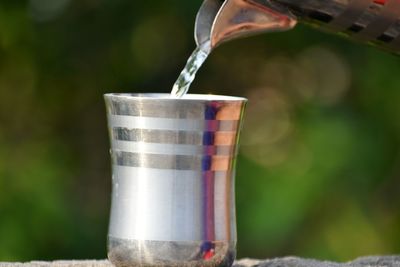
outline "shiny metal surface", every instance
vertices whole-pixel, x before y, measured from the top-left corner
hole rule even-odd
[[[286,6],[301,19],[312,22],[319,26],[324,27],[332,31],[342,33],[354,39],[370,43],[390,50],[396,53],[400,53],[400,2],[396,0],[275,0]]]
[[[151,143],[156,143],[162,140],[162,144],[169,144],[192,145],[203,145],[206,136],[208,141],[208,139],[213,139],[215,143],[217,143],[222,146],[233,146],[236,142],[236,132],[232,132],[194,131],[185,131],[163,130],[151,129],[153,130],[141,129],[132,129],[117,127],[113,127],[113,140],[130,141],[136,142]]]
[[[142,128],[150,130],[171,130],[194,131],[236,131],[239,125],[237,120],[224,120],[212,119],[208,120],[194,119],[181,119],[154,117],[123,116],[121,115],[109,115],[109,125],[112,127],[125,127],[126,125],[130,125],[131,129],[142,129]]]
[[[224,1],[216,0],[205,0],[202,5],[197,15],[195,27],[195,38],[198,46],[205,42],[210,41],[212,49],[224,42],[237,38],[264,32],[271,32],[288,30],[292,28],[296,25],[295,17],[291,14],[287,8],[281,5],[275,5],[272,1],[264,0],[228,0]]]
[[[256,33],[290,29],[295,26],[297,20],[308,22],[334,32],[340,33],[354,39],[376,45],[396,53],[400,53],[400,2],[396,0],[227,0],[223,1],[217,0],[205,0],[198,13],[195,28],[195,33],[197,45],[211,39],[212,49],[219,44],[228,40]]]
[[[138,240],[129,240],[114,238],[109,238],[109,250],[108,257],[115,266],[135,266],[184,267],[219,267],[232,266],[235,256],[235,243],[222,241],[205,243],[200,241],[160,241]],[[204,260],[206,254],[203,252],[206,247],[213,247],[213,257]]]
[[[113,174],[112,204],[109,229],[109,251],[110,259],[125,266],[128,260],[133,265],[140,263],[158,266],[166,266],[159,262],[167,259],[168,265],[186,266],[184,261],[192,262],[192,266],[220,266],[221,262],[233,257],[236,240],[234,189],[235,163],[238,146],[238,137],[241,127],[241,122],[246,100],[242,98],[212,96],[190,95],[177,99],[165,94],[153,95],[120,95],[110,94],[105,96],[111,144],[111,155]],[[171,251],[164,255],[156,255],[160,251]],[[176,247],[184,248],[186,243],[191,245],[185,249],[172,249]]]

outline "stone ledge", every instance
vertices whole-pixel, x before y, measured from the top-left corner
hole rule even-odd
[[[363,257],[347,263],[338,263],[326,261],[321,261],[309,259],[304,259],[296,257],[288,257],[264,260],[244,259],[236,261],[233,267],[400,267],[400,256],[394,255],[396,256],[375,256]],[[59,261],[49,262],[35,261],[27,263],[0,263],[0,267],[114,267],[108,260],[92,260],[78,261],[72,260],[70,261]]]
[[[260,260],[246,259],[240,260],[235,263],[235,267],[300,267],[400,267],[400,256],[372,256],[359,258],[351,262],[343,263],[338,263],[326,261],[322,261],[310,259],[304,259],[296,257],[289,257],[273,259],[264,260]]]
[[[113,266],[109,261],[105,260],[68,260],[70,261],[64,260],[66,261],[54,261],[52,262],[34,261],[26,263],[0,263],[0,267],[113,267]]]

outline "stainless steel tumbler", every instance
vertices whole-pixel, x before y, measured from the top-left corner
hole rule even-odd
[[[166,94],[105,94],[111,145],[112,177],[112,202],[108,240],[108,256],[111,262],[117,266],[230,266],[234,261],[236,242],[236,227],[234,185],[236,156],[238,149],[238,140],[246,99],[242,98],[210,95],[187,95],[182,98],[174,98]]]

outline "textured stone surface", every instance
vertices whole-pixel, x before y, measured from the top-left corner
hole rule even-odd
[[[35,261],[27,263],[0,263],[0,267],[113,267],[112,263],[111,265],[107,260],[93,261],[95,260],[77,261],[72,260],[70,261],[57,261],[51,262]]]
[[[354,261],[346,263],[337,263],[325,261],[321,261],[309,259],[303,259],[295,257],[277,258],[278,259],[260,260],[244,259],[236,262],[235,267],[248,267],[252,266],[263,267],[400,267],[400,256],[378,256],[374,257],[365,257],[357,259]]]
[[[263,260],[243,259],[236,262],[234,267],[400,267],[400,256],[373,256],[369,257],[365,257],[357,259],[354,261],[346,263],[338,263],[308,259],[303,259],[295,257],[291,257]],[[63,261],[45,262],[37,261],[26,263],[0,263],[0,267],[114,267],[107,260],[93,261],[87,260],[89,261]]]

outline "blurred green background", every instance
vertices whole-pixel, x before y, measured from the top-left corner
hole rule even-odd
[[[400,59],[392,55],[299,25],[291,32],[269,34],[231,42],[216,49],[200,72],[191,89],[191,93],[209,93],[245,96],[250,99],[244,129],[237,176],[238,256],[263,258],[290,255],[345,261],[361,255],[399,253],[400,246]],[[107,92],[169,92],[174,82],[194,47],[193,34],[194,18],[202,1],[64,0],[32,0],[28,1],[0,0],[0,261],[16,261],[83,258],[105,258],[111,180],[105,112],[102,95]]]

